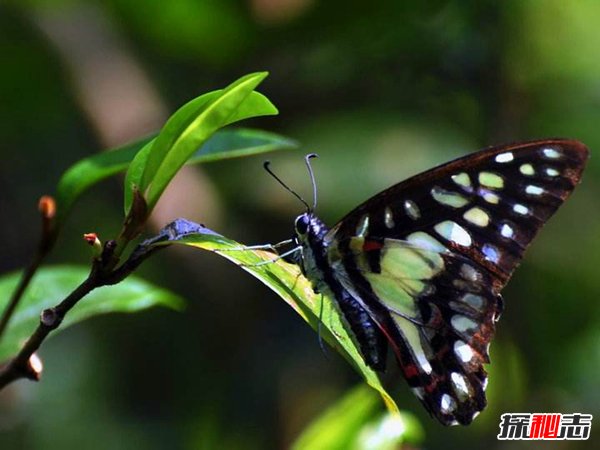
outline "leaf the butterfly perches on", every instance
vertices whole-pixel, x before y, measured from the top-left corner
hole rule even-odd
[[[368,365],[379,372],[384,370],[387,344],[392,347],[404,376],[429,413],[446,425],[469,424],[486,405],[485,392],[487,376],[482,364],[489,363],[488,349],[502,308],[501,290],[522,258],[523,252],[543,225],[569,195],[580,180],[588,155],[586,146],[574,140],[550,139],[488,148],[432,169],[391,187],[363,203],[329,230],[310,208],[295,220],[295,238],[301,252],[298,262],[316,292],[326,292],[333,297],[352,332]]]

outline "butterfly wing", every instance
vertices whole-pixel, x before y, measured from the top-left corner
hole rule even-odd
[[[358,207],[333,227],[325,237],[329,261],[345,288],[361,301],[393,347],[405,377],[428,411],[445,424],[468,424],[485,405],[486,374],[482,364],[489,362],[488,347],[503,305],[499,293],[521,259],[524,251],[540,228],[564,201],[579,181],[588,155],[587,148],[579,142],[555,139],[490,148],[454,161],[411,178],[384,191]]]
[[[338,251],[329,251],[329,260],[343,286],[355,297],[363,301],[363,307],[374,319],[392,346],[406,380],[428,411],[446,425],[457,423],[468,424],[486,403],[484,391],[487,381],[483,364],[489,362],[488,349],[502,305],[501,297],[493,292],[490,274],[476,268],[468,259],[442,248],[424,247],[413,242],[389,239],[373,239],[354,237],[339,242]],[[378,260],[379,269],[373,270],[373,258]]]
[[[355,209],[331,229],[326,239],[330,241],[355,236],[395,238],[403,240],[415,233],[426,240],[430,237],[440,242],[449,249],[474,261],[493,275],[494,288],[498,291],[504,286],[521,259],[524,251],[539,230],[568,196],[579,181],[588,156],[588,150],[581,142],[571,140],[553,139],[494,147],[463,157],[410,178],[383,191]]]

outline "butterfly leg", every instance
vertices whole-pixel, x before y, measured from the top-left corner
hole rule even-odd
[[[277,248],[293,243],[295,241],[292,239],[288,239],[274,244],[263,244],[248,246],[232,247],[232,248],[213,250],[218,253],[220,252],[235,251],[261,250],[271,250],[275,252],[277,251]]]
[[[299,251],[303,251],[301,246],[297,246],[271,259],[261,261],[257,263],[252,263],[240,264],[241,266],[246,267],[257,267],[270,264],[276,262],[281,259],[286,257]]]
[[[324,296],[322,293],[320,296],[320,308],[318,326],[318,337],[319,345],[322,351],[326,358],[328,358],[328,354],[322,338],[323,312],[324,300]]]

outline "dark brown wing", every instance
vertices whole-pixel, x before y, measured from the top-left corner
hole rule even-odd
[[[524,251],[540,229],[569,195],[580,180],[588,155],[588,148],[579,141],[562,139],[549,139],[488,148],[455,160],[410,178],[383,191],[356,208],[331,229],[325,241],[339,240],[352,236],[392,238],[404,240],[414,232],[424,233],[439,241],[454,252],[464,255],[493,274],[494,289],[498,292],[506,283],[521,259]]]

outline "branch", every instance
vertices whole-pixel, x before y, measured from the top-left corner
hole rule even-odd
[[[89,293],[99,285],[94,274],[94,268],[86,280],[79,285],[74,291],[55,307],[44,310],[40,316],[40,323],[35,331],[30,337],[17,355],[4,366],[0,371],[0,390],[10,383],[21,378],[26,378],[37,381],[41,373],[41,369],[32,363],[32,356],[39,348],[42,343],[50,333],[60,325],[66,314],[78,301]]]
[[[116,265],[114,252],[117,246],[116,241],[110,240],[105,243],[100,257],[94,260],[90,274],[77,288],[56,306],[42,311],[39,325],[16,356],[0,368],[0,390],[12,382],[22,378],[38,381],[41,375],[41,366],[35,354],[50,333],[59,327],[68,312],[83,298],[98,287],[115,284],[121,281],[133,272],[148,257],[163,247],[153,247],[142,243],[135,249],[127,260],[120,267],[113,269]]]
[[[42,221],[42,230],[39,244],[35,254],[31,262],[24,272],[17,287],[13,293],[0,319],[0,339],[7,327],[10,320],[26,289],[30,283],[41,263],[50,251],[56,241],[57,231],[54,225],[54,219],[56,211],[56,206],[53,198],[49,196],[42,196],[39,201],[38,208],[40,212]]]

